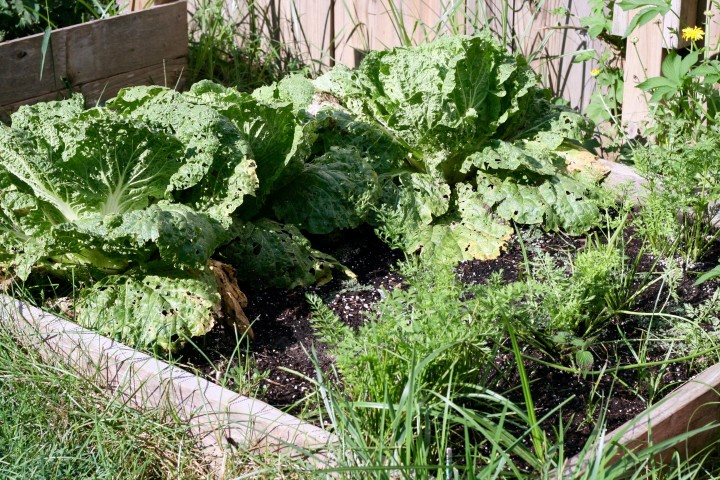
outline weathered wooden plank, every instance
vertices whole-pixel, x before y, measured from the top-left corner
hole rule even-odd
[[[176,80],[176,69],[182,67],[179,62],[187,56],[187,24],[186,1],[177,1],[169,4],[130,14],[60,29],[52,33],[50,46],[45,61],[42,79],[40,73],[42,34],[0,44],[0,65],[9,67],[0,69],[0,111],[5,115],[23,103],[31,103],[40,99],[54,99],[76,87],[84,86],[89,91],[88,84],[112,79],[110,86],[115,86],[122,77],[139,81],[148,68],[156,70],[164,61],[170,70],[166,71]],[[163,81],[165,77],[156,73],[152,75]]]
[[[25,99],[16,103],[0,106],[0,120],[8,122],[10,114],[23,105],[32,104],[43,101],[60,100],[68,97],[74,92],[82,92],[87,107],[91,107],[116,95],[119,90],[124,87],[140,85],[161,85],[173,88],[183,89],[184,84],[183,75],[187,68],[187,60],[184,56],[177,59],[170,59],[161,64],[151,66],[116,75],[112,77],[95,80],[81,85],[73,85],[72,89],[66,88],[60,88],[54,91],[37,97]]]
[[[335,29],[337,37],[336,49],[337,55],[337,62],[350,67],[356,67],[359,63],[364,53],[370,49],[370,39],[368,29],[368,10],[369,2],[352,0],[343,0],[335,3],[335,20],[336,24]]]
[[[0,121],[9,122],[11,114],[19,109],[23,105],[28,105],[46,101],[61,100],[66,98],[71,92],[68,90],[58,90],[36,97],[22,100],[22,101],[7,105],[0,106]]]
[[[319,71],[325,66],[329,66],[332,62],[331,46],[334,50],[334,34],[335,28],[333,21],[335,0],[292,0],[286,8],[286,12],[289,16],[287,21],[290,28],[289,37],[307,65],[312,64],[315,71]]]
[[[177,58],[187,55],[187,9],[185,1],[173,3],[137,12],[131,15],[122,15],[101,21],[66,28],[67,76],[71,83],[80,84],[160,63],[165,59]]]
[[[588,3],[569,0],[546,0],[542,6],[530,20],[531,22],[527,29],[526,39],[533,44],[525,46],[527,53],[537,58],[531,64],[544,78],[544,84],[550,87],[555,94],[569,101],[572,106],[583,106],[588,103],[596,82],[589,72],[598,64],[589,62],[575,63],[572,56],[576,52],[594,48],[601,51],[605,46],[600,42],[592,41],[577,20],[589,15],[591,11]]]
[[[362,44],[362,38],[356,40],[355,37],[362,35],[362,26],[357,24],[355,20],[357,17],[354,2],[344,1],[340,1],[335,3],[335,11],[334,15],[336,39],[336,63],[345,65],[352,68],[356,66],[355,61],[355,57],[354,44]]]
[[[353,65],[357,56],[355,51],[381,50],[409,43],[418,44],[434,40],[438,35],[451,32],[453,24],[462,26],[464,14],[464,2],[456,0],[414,0],[389,2],[385,0],[350,0],[336,8],[336,16],[339,20],[336,30],[343,33],[342,41],[347,42],[339,49],[342,63]]]
[[[321,429],[282,412],[256,399],[239,395],[181,369],[165,363],[131,348],[4,295],[0,294],[0,327],[11,332],[28,348],[36,350],[46,359],[53,361],[60,360],[78,374],[106,389],[109,395],[139,410],[165,412],[186,422],[210,455],[218,459],[238,447],[245,450],[282,451],[292,455],[318,452],[314,458],[317,465],[332,461],[325,449],[336,440],[334,436]]]
[[[706,9],[710,14],[707,18],[706,23],[706,30],[705,45],[710,50],[712,55],[716,55],[720,50],[720,7],[717,2],[711,0],[707,0],[704,5]],[[701,18],[700,20],[705,20],[705,18]]]
[[[676,452],[684,460],[704,450],[720,437],[720,364],[715,364],[684,384],[655,405],[613,431],[604,435],[603,443],[622,446],[612,461],[616,461],[626,454],[636,453],[652,444],[656,445],[662,442],[693,432],[686,440],[680,441],[658,453],[656,458],[663,463],[669,461]],[[574,456],[563,468],[564,475],[570,475],[585,468],[591,459]]]
[[[0,45],[0,105],[10,104],[26,98],[35,98],[54,92],[63,87],[66,74],[66,33],[63,29],[51,33],[51,40],[44,61],[41,49],[44,34],[35,35],[2,43]]]
[[[97,103],[114,97],[121,88],[139,85],[160,85],[168,87],[181,89],[183,85],[182,75],[187,68],[187,61],[185,57],[170,59],[162,63],[123,73],[110,77],[92,81],[78,86],[85,99],[87,106],[91,106]]]

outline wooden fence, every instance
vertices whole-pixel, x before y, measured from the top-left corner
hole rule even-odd
[[[590,9],[586,1],[558,0],[421,0],[255,0],[256,15],[263,18],[263,29],[266,35],[289,47],[305,61],[321,69],[338,62],[353,67],[357,65],[366,51],[397,46],[407,42],[418,43],[442,33],[452,32],[472,34],[478,25],[488,25],[500,35],[502,31],[501,19],[505,11],[509,24],[506,34],[517,39],[511,47],[519,53],[534,56],[533,66],[542,74],[544,83],[576,106],[585,106],[595,85],[590,71],[598,66],[591,63],[573,63],[572,55],[576,52],[592,48],[607,48],[603,42],[591,40],[580,24],[578,19],[590,14]],[[248,20],[247,1],[230,1],[230,10],[225,14],[233,16],[240,24]]]
[[[488,26],[498,34],[515,39],[508,48],[532,58],[532,65],[541,76],[543,83],[577,108],[586,106],[596,85],[592,70],[603,66],[593,62],[574,62],[573,57],[579,52],[590,49],[602,52],[610,48],[605,42],[590,38],[580,20],[592,11],[587,0],[258,0],[252,2],[234,0],[231,15],[236,18],[246,18],[248,2],[260,10],[266,32],[289,47],[307,63],[323,68],[338,62],[352,67],[357,66],[365,51],[396,46],[408,42],[417,43],[449,31],[471,34],[479,26]],[[685,26],[704,25],[704,10],[716,10],[709,0],[671,0],[680,20],[672,13],[639,29],[628,40],[624,62],[625,82],[623,122],[632,123],[644,117],[647,111],[647,97],[634,86],[645,78],[660,75],[660,65],[667,48],[681,48],[685,46],[676,31]],[[624,12],[617,7],[614,12],[613,34],[623,35],[634,12]],[[709,36],[717,44],[720,14],[715,14]]]

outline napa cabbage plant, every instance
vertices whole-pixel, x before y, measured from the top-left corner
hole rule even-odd
[[[80,95],[62,102],[50,102],[24,108],[12,116],[12,126],[0,129],[0,262],[25,280],[34,269],[83,282],[76,305],[77,321],[130,344],[172,350],[190,336],[202,335],[212,327],[224,292],[208,266],[213,255],[237,266],[238,278],[286,288],[330,280],[333,270],[353,275],[332,257],[313,249],[300,230],[320,234],[361,225],[378,195],[376,174],[356,148],[336,149],[318,154],[310,151],[316,138],[315,127],[299,120],[293,106],[267,104],[251,96],[204,81],[185,94],[161,87],[136,87],[123,90],[105,107],[85,109]]]
[[[370,53],[355,71],[339,66],[313,82],[317,91],[331,94],[339,104],[326,107],[352,115],[356,131],[358,123],[373,126],[363,129],[375,131],[375,143],[402,147],[386,149],[394,155],[383,170],[383,195],[375,222],[386,237],[408,252],[454,261],[496,257],[511,233],[510,221],[579,233],[594,225],[599,211],[592,200],[592,176],[582,177],[571,172],[567,162],[589,155],[583,146],[591,138],[592,124],[580,115],[566,108],[554,105],[546,92],[537,86],[536,77],[522,57],[509,55],[489,34],[473,37],[448,37],[423,46]],[[298,90],[278,87],[276,97]]]
[[[131,121],[106,108],[84,110],[81,96],[70,100],[25,107],[12,116],[12,127],[0,126],[0,172],[6,186],[0,193],[0,263],[11,267],[21,279],[26,279],[33,268],[78,279],[87,285],[80,291],[76,309],[78,322],[132,344],[164,349],[173,348],[187,338],[205,333],[211,328],[220,300],[214,278],[206,264],[217,247],[228,240],[228,230],[210,208],[202,209],[205,203],[182,204],[172,200],[181,178],[186,189],[192,188],[184,170],[193,160],[186,143],[145,123]],[[195,187],[204,192],[205,176],[212,172],[209,163],[205,175],[194,173]],[[253,182],[254,169],[249,167],[247,174]]]
[[[370,224],[393,246],[446,262],[497,257],[511,233],[510,221],[579,233],[593,224],[598,211],[591,199],[591,182],[570,172],[568,161],[588,153],[582,147],[591,125],[572,111],[553,105],[522,58],[512,57],[488,36],[474,37],[450,37],[426,46],[371,53],[356,71],[338,67],[314,81],[295,75],[247,94],[203,80],[183,93],[159,86],[126,88],[104,106],[85,110],[81,96],[22,108],[12,116],[12,126],[0,126],[0,265],[24,280],[35,270],[76,279],[82,287],[76,307],[77,321],[123,341],[152,348],[171,349],[211,328],[219,308],[232,300],[223,286],[233,269],[210,270],[218,261],[233,265],[238,279],[284,288],[328,281],[334,272],[353,275],[332,257],[314,249],[307,238]]]

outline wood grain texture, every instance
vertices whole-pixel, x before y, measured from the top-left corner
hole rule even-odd
[[[338,32],[338,62],[352,67],[356,66],[363,53],[369,50],[381,50],[409,43],[415,45],[434,40],[438,35],[452,32],[452,24],[460,26],[462,34],[465,29],[463,24],[465,4],[446,0],[412,0],[395,2],[397,9],[393,11],[388,0],[346,0],[336,2],[336,32]]]
[[[712,55],[716,56],[720,50],[720,7],[714,0],[707,0],[703,5],[710,14],[707,18],[707,22],[706,26],[707,28],[705,42],[706,47],[710,50]]]
[[[192,433],[201,441],[208,455],[218,459],[237,448],[243,450],[282,452],[299,455],[299,448],[315,454],[311,459],[317,464],[326,464],[332,460],[325,452],[326,447],[336,439],[325,431],[282,412],[256,399],[242,396],[157,359],[4,295],[0,295],[0,327],[9,331],[28,348],[36,350],[48,361],[61,361],[78,374],[106,389],[109,395],[140,410],[166,412],[170,415],[176,415],[191,428]]]
[[[184,57],[176,59],[172,59],[159,64],[137,69],[110,77],[96,80],[82,84],[79,88],[85,99],[87,106],[91,106],[99,102],[103,102],[115,96],[121,88],[131,85],[159,85],[182,90],[185,84],[183,75],[187,68],[187,59]]]
[[[156,69],[164,63],[170,67],[168,71],[177,80],[176,70],[185,66],[188,51],[187,36],[187,5],[183,0],[129,14],[60,29],[53,32],[41,79],[40,73],[42,34],[0,44],[0,65],[10,67],[0,69],[0,112],[7,112],[24,103],[30,103],[35,99],[62,96],[68,94],[70,90],[93,91],[94,87],[88,85],[110,80],[110,86],[118,86],[119,79],[123,78],[141,83],[128,83],[122,86],[127,86],[146,83],[149,77],[146,68]],[[153,74],[154,78],[164,80],[164,76]]]
[[[41,46],[44,38],[42,34],[9,41],[0,44],[0,87],[0,106],[14,103],[27,98],[33,98],[49,94],[63,88],[63,78],[66,74],[67,69],[66,60],[66,34],[62,29],[52,33],[47,54],[43,64]],[[43,67],[41,78],[41,63]]]
[[[162,6],[127,15],[122,15],[97,22],[70,27],[66,30],[67,76],[72,84],[80,84],[160,63],[165,59],[172,59],[187,56],[188,49],[187,36],[187,8],[185,2],[176,2]]]
[[[316,71],[320,65],[326,66],[331,64],[331,46],[334,26],[331,22],[333,18],[334,0],[292,0],[286,8],[287,19],[286,24],[290,27],[288,36],[294,44],[302,59],[308,64],[313,64]]]
[[[335,3],[335,14],[337,42],[336,48],[337,54],[337,62],[353,68],[358,66],[365,53],[371,49],[371,38],[369,32],[369,12],[370,2],[354,0],[344,0]]]

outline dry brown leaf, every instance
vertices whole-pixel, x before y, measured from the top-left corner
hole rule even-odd
[[[243,308],[247,307],[248,301],[246,295],[240,290],[234,273],[235,269],[230,265],[214,260],[210,260],[208,265],[215,278],[218,290],[221,296],[223,312],[229,325],[237,327],[241,333],[247,335],[251,340],[255,337],[248,319],[244,312]]]

